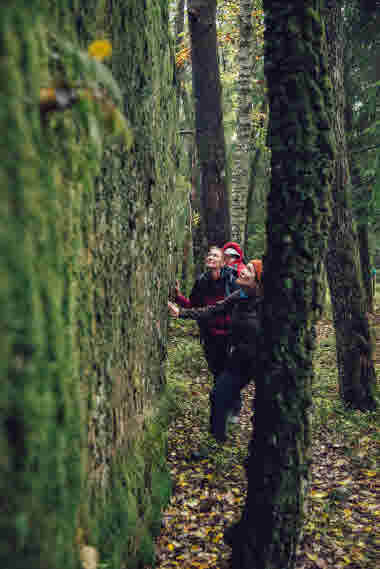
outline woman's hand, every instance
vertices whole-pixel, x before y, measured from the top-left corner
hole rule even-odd
[[[240,273],[239,277],[236,279],[236,283],[245,290],[254,288],[256,280],[256,274],[255,269],[253,265],[249,263]]]
[[[178,318],[179,314],[179,307],[175,304],[170,301],[168,301],[168,307],[170,315],[175,317]]]

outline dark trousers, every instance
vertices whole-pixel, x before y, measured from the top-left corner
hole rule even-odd
[[[213,336],[207,333],[202,333],[202,341],[205,357],[210,371],[214,377],[214,384],[213,389],[210,395],[211,416],[213,405],[212,400],[213,396],[212,394],[218,381],[227,367],[230,359],[230,341],[229,336],[223,335],[219,335]],[[242,404],[239,390],[237,393],[236,397],[232,402],[229,410],[233,415],[238,415],[240,412]]]
[[[226,367],[228,360],[230,343],[229,345],[229,336],[225,335],[212,335],[207,332],[202,332],[201,338],[201,342],[203,346],[205,358],[207,362],[210,371],[214,377],[214,379],[220,375]]]
[[[220,442],[226,441],[226,425],[228,414],[233,411],[236,401],[241,401],[241,397],[240,392],[249,382],[251,378],[251,366],[243,362],[239,362],[234,366],[234,359],[232,356],[226,368],[216,380],[210,397],[211,401],[210,428],[211,434]]]

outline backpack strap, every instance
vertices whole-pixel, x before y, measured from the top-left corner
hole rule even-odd
[[[229,267],[225,267],[227,268],[224,268],[225,274],[225,297],[231,296],[229,295],[236,289],[233,287],[234,283],[235,271]]]

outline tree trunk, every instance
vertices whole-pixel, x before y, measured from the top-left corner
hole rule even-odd
[[[255,426],[248,463],[248,495],[241,520],[231,532],[233,569],[287,569],[293,567],[303,521],[310,460],[310,429],[312,362],[314,343],[313,325],[320,311],[320,269],[328,234],[329,210],[329,188],[333,151],[329,134],[330,121],[328,115],[331,105],[327,66],[323,48],[323,22],[320,11],[321,2],[316,0],[279,2],[275,0],[264,0],[265,18],[265,71],[267,76],[270,114],[268,139],[271,150],[272,181],[268,201],[267,233],[268,237],[267,255],[264,260],[264,284],[263,329],[256,383]]]
[[[243,243],[246,245],[248,239],[248,231],[249,219],[253,216],[254,192],[256,180],[257,172],[260,161],[262,154],[262,149],[260,146],[251,157],[250,160],[250,169],[248,185],[248,191],[246,212],[245,229],[245,234]]]
[[[184,21],[184,10],[185,0],[178,0],[177,3],[176,18],[175,22],[176,40],[176,45],[177,49],[178,49],[183,41]]]
[[[249,172],[249,150],[252,124],[251,117],[252,102],[251,83],[252,51],[252,0],[240,0],[240,7],[239,30],[240,30],[238,59],[239,63],[238,94],[238,107],[236,141],[232,163],[231,186],[231,223],[232,239],[244,246],[245,229],[247,214],[247,207]]]
[[[340,397],[347,405],[360,409],[375,409],[374,390],[376,379],[373,357],[373,342],[366,312],[366,299],[361,278],[359,252],[357,235],[349,202],[351,183],[345,129],[345,97],[343,75],[343,46],[344,42],[343,19],[341,9],[342,1],[328,0],[326,4],[327,26],[327,46],[329,54],[329,64],[334,93],[335,107],[333,121],[333,131],[336,147],[336,156],[333,174],[332,192],[333,212],[326,262],[336,336],[337,361]]]
[[[194,151],[192,155],[191,186],[192,184],[191,199],[191,203],[193,211],[196,215],[196,220],[192,218],[192,244],[193,252],[194,276],[199,276],[204,270],[204,262],[207,251],[207,242],[205,230],[205,222],[201,214],[200,185],[200,177],[199,170],[196,158],[196,147],[194,147]]]
[[[364,290],[366,297],[366,312],[373,312],[373,293],[371,273],[371,263],[370,259],[368,230],[369,220],[370,202],[372,197],[371,192],[361,181],[361,175],[360,160],[357,153],[353,152],[351,146],[355,144],[354,117],[354,107],[356,103],[356,96],[357,86],[352,80],[351,71],[354,66],[356,67],[356,62],[352,54],[353,49],[352,42],[345,42],[343,57],[344,71],[343,78],[345,90],[345,123],[346,127],[348,156],[351,178],[353,211],[355,220],[357,225],[361,275],[363,280]],[[347,25],[344,29],[347,37]],[[370,127],[370,123],[365,126]]]
[[[205,223],[206,234],[208,245],[214,244],[220,246],[230,239],[230,224],[229,203],[227,187],[225,147],[221,94],[221,86],[217,55],[216,16],[216,0],[190,0],[188,11],[192,51],[192,65],[193,93],[195,104],[196,137],[200,167],[200,178],[202,213]]]
[[[360,263],[366,299],[366,312],[372,313],[374,309],[374,300],[371,270],[371,264],[369,250],[368,221],[363,223],[358,223],[358,235],[360,259]]]

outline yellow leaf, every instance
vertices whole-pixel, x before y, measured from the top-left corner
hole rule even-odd
[[[324,498],[328,496],[328,493],[323,491],[312,491],[311,493],[312,497],[318,500]]]
[[[175,550],[174,549],[174,545],[170,543],[171,544],[168,544],[167,548],[171,551]]]
[[[347,478],[345,479],[340,481],[336,481],[338,482],[338,484],[342,485],[346,485],[352,482],[352,478]]]
[[[368,477],[373,477],[377,475],[377,472],[373,470],[363,470],[363,473]]]
[[[112,48],[111,44],[108,40],[104,39],[105,40],[97,40],[91,43],[88,47],[88,53],[97,60],[102,61],[106,57],[110,56],[112,52]]]
[[[314,561],[316,561],[318,559],[317,555],[309,553],[310,552],[306,552],[307,557],[311,560]]]

